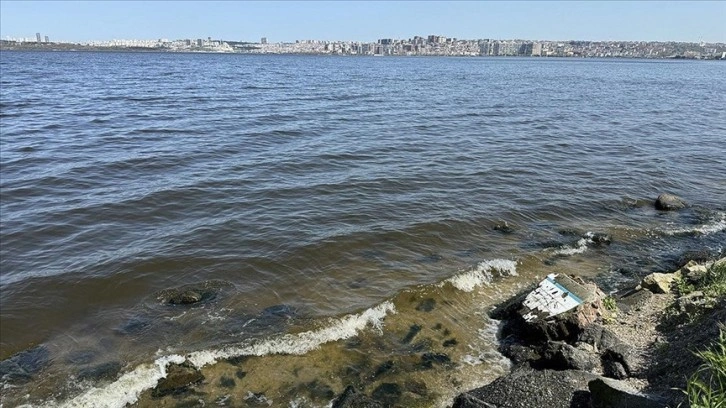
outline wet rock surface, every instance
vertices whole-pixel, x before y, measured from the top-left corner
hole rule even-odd
[[[675,195],[665,193],[658,196],[655,202],[655,208],[662,211],[670,211],[679,210],[687,207],[687,203],[681,198]]]
[[[202,382],[205,378],[199,370],[187,364],[172,364],[167,369],[167,375],[159,381],[156,387],[152,391],[152,397],[161,397],[169,395],[180,394],[188,391],[190,386]]]
[[[362,393],[358,391],[352,386],[348,386],[340,396],[333,401],[332,408],[383,408],[383,405]]]
[[[486,408],[557,407],[590,408],[589,399],[588,382],[596,378],[596,376],[587,372],[572,370],[561,371],[549,370],[538,370],[522,367],[503,377],[499,378],[486,386],[458,395],[453,404],[453,408]]]
[[[726,306],[723,299],[707,299],[706,292],[691,287],[690,292],[682,293],[677,278],[691,283],[714,278],[710,265],[721,265],[721,260],[703,265],[686,261],[682,269],[667,276],[663,285],[640,285],[622,290],[606,300],[602,293],[574,309],[555,316],[525,321],[523,303],[528,290],[495,308],[489,316],[501,321],[500,351],[512,361],[514,367],[510,373],[481,388],[458,395],[453,407],[503,408],[508,407],[602,407],[665,407],[684,406],[685,379],[697,370],[700,363],[692,351],[709,346],[718,336],[718,328],[726,319]],[[656,293],[642,286],[652,287]],[[668,291],[662,289],[667,284]]]
[[[191,305],[208,302],[215,299],[223,289],[232,285],[230,283],[222,281],[207,281],[196,284],[191,284],[182,286],[175,288],[171,288],[160,291],[154,295],[159,303],[173,305]]]

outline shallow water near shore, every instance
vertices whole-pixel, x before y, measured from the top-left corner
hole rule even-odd
[[[496,323],[486,316],[489,308],[553,272],[590,277],[610,291],[651,271],[670,270],[684,255],[715,256],[726,248],[726,65],[719,62],[454,58],[358,58],[220,55],[5,52],[0,55],[0,353],[2,361],[2,406],[215,406],[325,406],[349,384],[396,406],[445,406],[458,392],[487,383],[508,369],[508,362],[496,352]],[[159,397],[151,391],[173,362],[199,366],[205,379],[188,392]],[[202,301],[191,305],[168,304],[163,291],[186,286],[207,292]],[[660,192],[676,193],[692,205],[679,212],[659,212],[652,203]]]

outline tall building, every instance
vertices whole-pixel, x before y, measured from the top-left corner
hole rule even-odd
[[[50,42],[49,40],[49,36],[46,35],[44,38],[45,39],[45,43],[49,43]]]
[[[41,43],[41,35],[40,33],[36,33],[36,35],[37,43]]]
[[[262,37],[260,43],[263,44],[267,44],[267,39],[266,37]]]

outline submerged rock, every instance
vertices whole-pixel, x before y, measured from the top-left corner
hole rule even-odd
[[[180,304],[184,305],[196,303],[202,301],[202,294],[196,291],[192,290],[186,290],[182,292],[173,294],[168,300],[168,303],[173,304]]]
[[[381,402],[384,406],[388,407],[395,406],[402,394],[402,389],[400,385],[395,383],[382,383],[373,391],[371,396],[375,400]]]
[[[420,301],[416,308],[417,311],[430,312],[435,308],[436,304],[436,300],[432,298],[427,298]]]
[[[156,293],[157,300],[161,303],[176,305],[191,305],[203,302],[207,302],[214,299],[223,288],[231,285],[230,283],[222,281],[207,281],[196,284],[191,284],[185,285],[175,288],[171,288],[160,291]]]
[[[78,373],[77,378],[80,380],[91,380],[95,381],[102,380],[111,380],[115,379],[122,368],[122,364],[117,361],[112,361],[110,362],[102,363],[94,366],[82,369]]]
[[[332,408],[383,408],[382,404],[359,392],[352,386],[348,386],[341,395],[334,400],[332,404]]]
[[[173,364],[168,367],[166,377],[161,379],[152,391],[152,397],[162,397],[168,395],[178,394],[187,391],[190,386],[202,382],[204,378],[203,374],[197,369],[188,364],[184,363],[185,364]]]
[[[501,233],[509,234],[515,231],[515,228],[506,221],[499,221],[494,225],[493,229],[496,231],[503,232]]]
[[[670,194],[665,193],[659,195],[655,201],[655,205],[656,209],[664,211],[668,211],[679,210],[687,207],[687,203],[681,198],[677,196]]]
[[[11,383],[25,383],[31,381],[34,375],[50,364],[50,354],[47,348],[43,344],[21,352],[20,352],[1,362],[0,363],[0,381]]]

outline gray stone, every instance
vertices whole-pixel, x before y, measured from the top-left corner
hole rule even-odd
[[[664,193],[658,196],[655,202],[655,207],[659,210],[666,211],[679,210],[687,207],[687,203],[679,197],[671,194]]]
[[[708,271],[707,266],[698,264],[694,261],[691,261],[687,264],[681,268],[681,272],[682,276],[692,283],[698,283],[707,275]]]
[[[538,361],[540,366],[559,370],[572,369],[587,371],[593,370],[598,364],[596,355],[592,354],[563,342],[553,342],[549,341],[542,355],[542,359]]]
[[[645,290],[642,289],[638,290],[634,290],[624,294],[616,300],[618,306],[623,312],[627,312],[633,309],[637,309],[645,305],[652,298],[653,294],[650,290]]]
[[[593,408],[663,408],[666,406],[659,401],[644,395],[635,392],[629,389],[626,385],[619,381],[605,378],[599,378],[589,382],[588,387],[591,394],[592,404]]]
[[[553,370],[533,370],[525,368],[520,368],[500,378],[485,386],[459,395],[454,401],[453,408],[513,408],[517,407],[578,408],[588,407],[588,400],[582,397],[587,391],[587,383],[597,377],[587,372],[572,370],[559,371]]]
[[[674,273],[653,273],[642,279],[641,286],[655,293],[666,294],[671,292],[671,286],[677,275]]]

